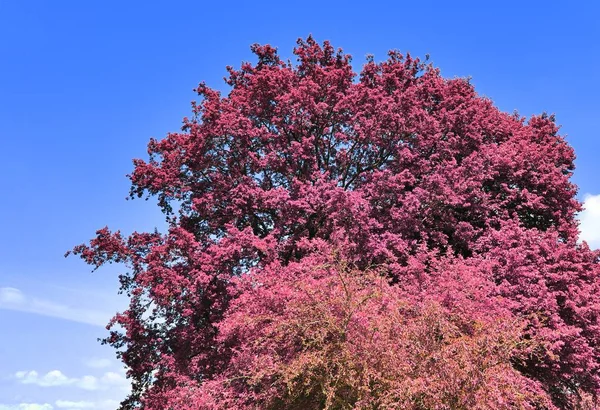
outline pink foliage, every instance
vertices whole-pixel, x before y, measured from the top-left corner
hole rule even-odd
[[[106,342],[117,348],[135,386],[122,408],[168,409],[352,409],[553,409],[593,409],[600,389],[599,254],[578,243],[576,187],[569,181],[575,154],[559,134],[552,116],[543,115],[527,119],[499,111],[489,100],[478,96],[466,79],[444,79],[436,68],[393,50],[382,64],[369,58],[358,76],[353,72],[350,57],[310,38],[297,42],[295,64],[281,60],[272,46],[252,46],[259,62],[228,69],[230,92],[225,97],[202,83],[197,90],[202,99],[193,103],[193,117],[184,119],[182,131],[149,143],[150,161],[134,160],[131,196],[155,195],[170,224],[168,233],[135,233],[127,238],[104,227],[90,243],[73,250],[94,267],[110,262],[124,262],[131,272],[121,277],[122,288],[131,298],[130,308],[113,319],[124,331],[112,330]]]
[[[469,268],[448,266],[426,290],[412,294],[398,286],[391,286],[380,272],[352,271],[338,262],[310,257],[283,267],[277,264],[242,278],[240,289],[242,293],[231,305],[229,313],[219,326],[221,341],[235,347],[227,369],[219,377],[192,394],[183,386],[183,393],[193,405],[189,408],[290,409],[380,409],[463,408],[478,409],[501,408],[535,408],[535,404],[551,406],[542,386],[522,375],[511,366],[510,359],[533,347],[519,340],[523,325],[505,309],[501,299],[492,294],[493,289],[485,279],[472,277],[462,282],[462,276]]]

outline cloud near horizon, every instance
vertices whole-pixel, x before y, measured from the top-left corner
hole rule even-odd
[[[56,400],[53,405],[49,403],[21,403],[12,405],[0,404],[0,410],[52,410],[57,409],[80,410],[94,409],[95,410],[113,410],[118,407],[119,403],[117,400],[87,401]]]
[[[592,250],[600,248],[600,194],[596,195],[586,194],[584,197],[583,204],[584,210],[579,214],[578,218],[580,222],[580,235],[579,239],[582,241],[586,241]]]
[[[50,387],[71,386],[90,391],[116,389],[126,392],[130,391],[130,383],[124,375],[114,372],[106,372],[99,377],[88,375],[78,378],[67,377],[65,374],[58,370],[52,370],[41,376],[35,369],[30,371],[20,371],[15,373],[14,376],[21,384],[31,384],[43,387]]]
[[[0,404],[0,410],[52,410],[55,408],[48,403],[39,404],[37,403],[19,403],[21,404],[11,405]]]

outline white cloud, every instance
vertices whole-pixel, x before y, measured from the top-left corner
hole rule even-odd
[[[591,248],[595,249],[600,248],[600,195],[595,195],[585,194],[583,203],[584,209],[578,216],[580,223],[580,240],[586,241]]]
[[[76,379],[70,379],[61,372],[57,370],[53,370],[40,377],[37,371],[20,371],[15,374],[15,376],[21,383],[26,384],[35,384],[43,387],[58,386],[69,385],[74,383]]]
[[[22,304],[25,300],[23,293],[18,289],[9,287],[0,288],[0,303],[7,304]]]
[[[76,386],[82,389],[87,390],[98,390],[102,388],[98,380],[99,379],[94,376],[86,375],[79,379],[76,379]]]
[[[53,406],[47,403],[42,404],[32,403],[21,403],[14,405],[8,405],[0,404],[0,410],[53,410]]]
[[[115,400],[87,401],[56,400],[54,406],[48,403],[39,404],[37,403],[23,403],[10,405],[4,404],[0,404],[0,410],[52,410],[56,409],[79,410],[85,410],[89,409],[98,410],[115,410],[119,405],[119,401]]]
[[[22,403],[18,406],[19,410],[52,410],[53,408],[50,404],[46,403],[42,404],[30,403]]]
[[[56,408],[60,409],[79,410],[91,409],[98,410],[114,410],[119,406],[119,402],[115,400],[105,400],[97,402],[87,401],[77,401],[61,400],[57,400],[55,403]]]
[[[111,313],[97,310],[72,307],[46,300],[28,296],[18,289],[10,287],[0,287],[0,309],[13,310],[31,313],[58,318],[71,321],[105,327],[112,315]]]
[[[23,384],[31,384],[43,387],[50,387],[71,386],[89,391],[118,389],[127,393],[130,389],[130,383],[124,375],[113,372],[106,372],[100,377],[88,375],[78,378],[74,378],[68,377],[59,370],[53,370],[43,375],[33,370],[34,371],[20,371],[15,373],[14,377]]]
[[[57,408],[68,409],[91,409],[96,408],[96,403],[88,401],[76,401],[60,400],[56,400],[55,404]]]

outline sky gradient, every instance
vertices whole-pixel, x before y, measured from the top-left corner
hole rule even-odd
[[[600,108],[600,28],[596,22],[600,9],[594,2],[525,1],[481,2],[372,2],[364,3],[309,1],[297,2],[255,2],[143,1],[58,1],[0,0],[0,140],[4,154],[0,164],[0,224],[3,234],[0,240],[0,324],[4,335],[0,340],[0,410],[114,409],[127,392],[127,381],[111,349],[95,341],[107,334],[102,325],[127,302],[117,294],[119,266],[110,266],[93,273],[79,259],[62,257],[67,250],[92,237],[96,229],[106,226],[126,232],[164,227],[161,214],[152,200],[125,201],[130,186],[125,175],[132,170],[131,158],[146,158],[146,145],[150,137],[158,138],[178,129],[195,96],[192,89],[201,81],[226,93],[225,66],[253,59],[249,47],[252,43],[268,43],[279,48],[282,56],[290,57],[297,38],[311,34],[319,41],[328,40],[353,56],[355,71],[359,71],[368,53],[385,60],[387,50],[396,49],[421,57],[428,54],[445,77],[469,77],[479,93],[492,99],[500,109],[525,115],[544,112],[553,113],[577,155],[574,182],[580,186],[579,198],[586,203],[587,211],[581,216],[583,237],[600,248],[600,142],[596,122]]]

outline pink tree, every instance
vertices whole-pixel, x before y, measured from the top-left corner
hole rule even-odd
[[[489,100],[479,97],[466,79],[443,79],[436,68],[394,50],[382,64],[369,58],[358,77],[352,70],[350,57],[309,37],[295,48],[296,64],[282,61],[272,46],[252,46],[259,62],[228,70],[230,91],[226,98],[202,83],[197,90],[202,99],[192,104],[193,117],[184,119],[182,131],[149,143],[150,161],[134,160],[131,197],[155,196],[170,225],[167,233],[135,233],[127,238],[104,227],[90,243],[73,250],[96,268],[109,261],[128,264],[130,272],[121,277],[122,288],[131,298],[130,308],[112,320],[125,330],[112,330],[106,342],[117,348],[133,382],[133,392],[121,408],[284,408],[329,409],[593,408],[600,387],[599,254],[578,243],[576,187],[569,181],[575,155],[559,134],[552,115],[525,118],[500,112]]]

